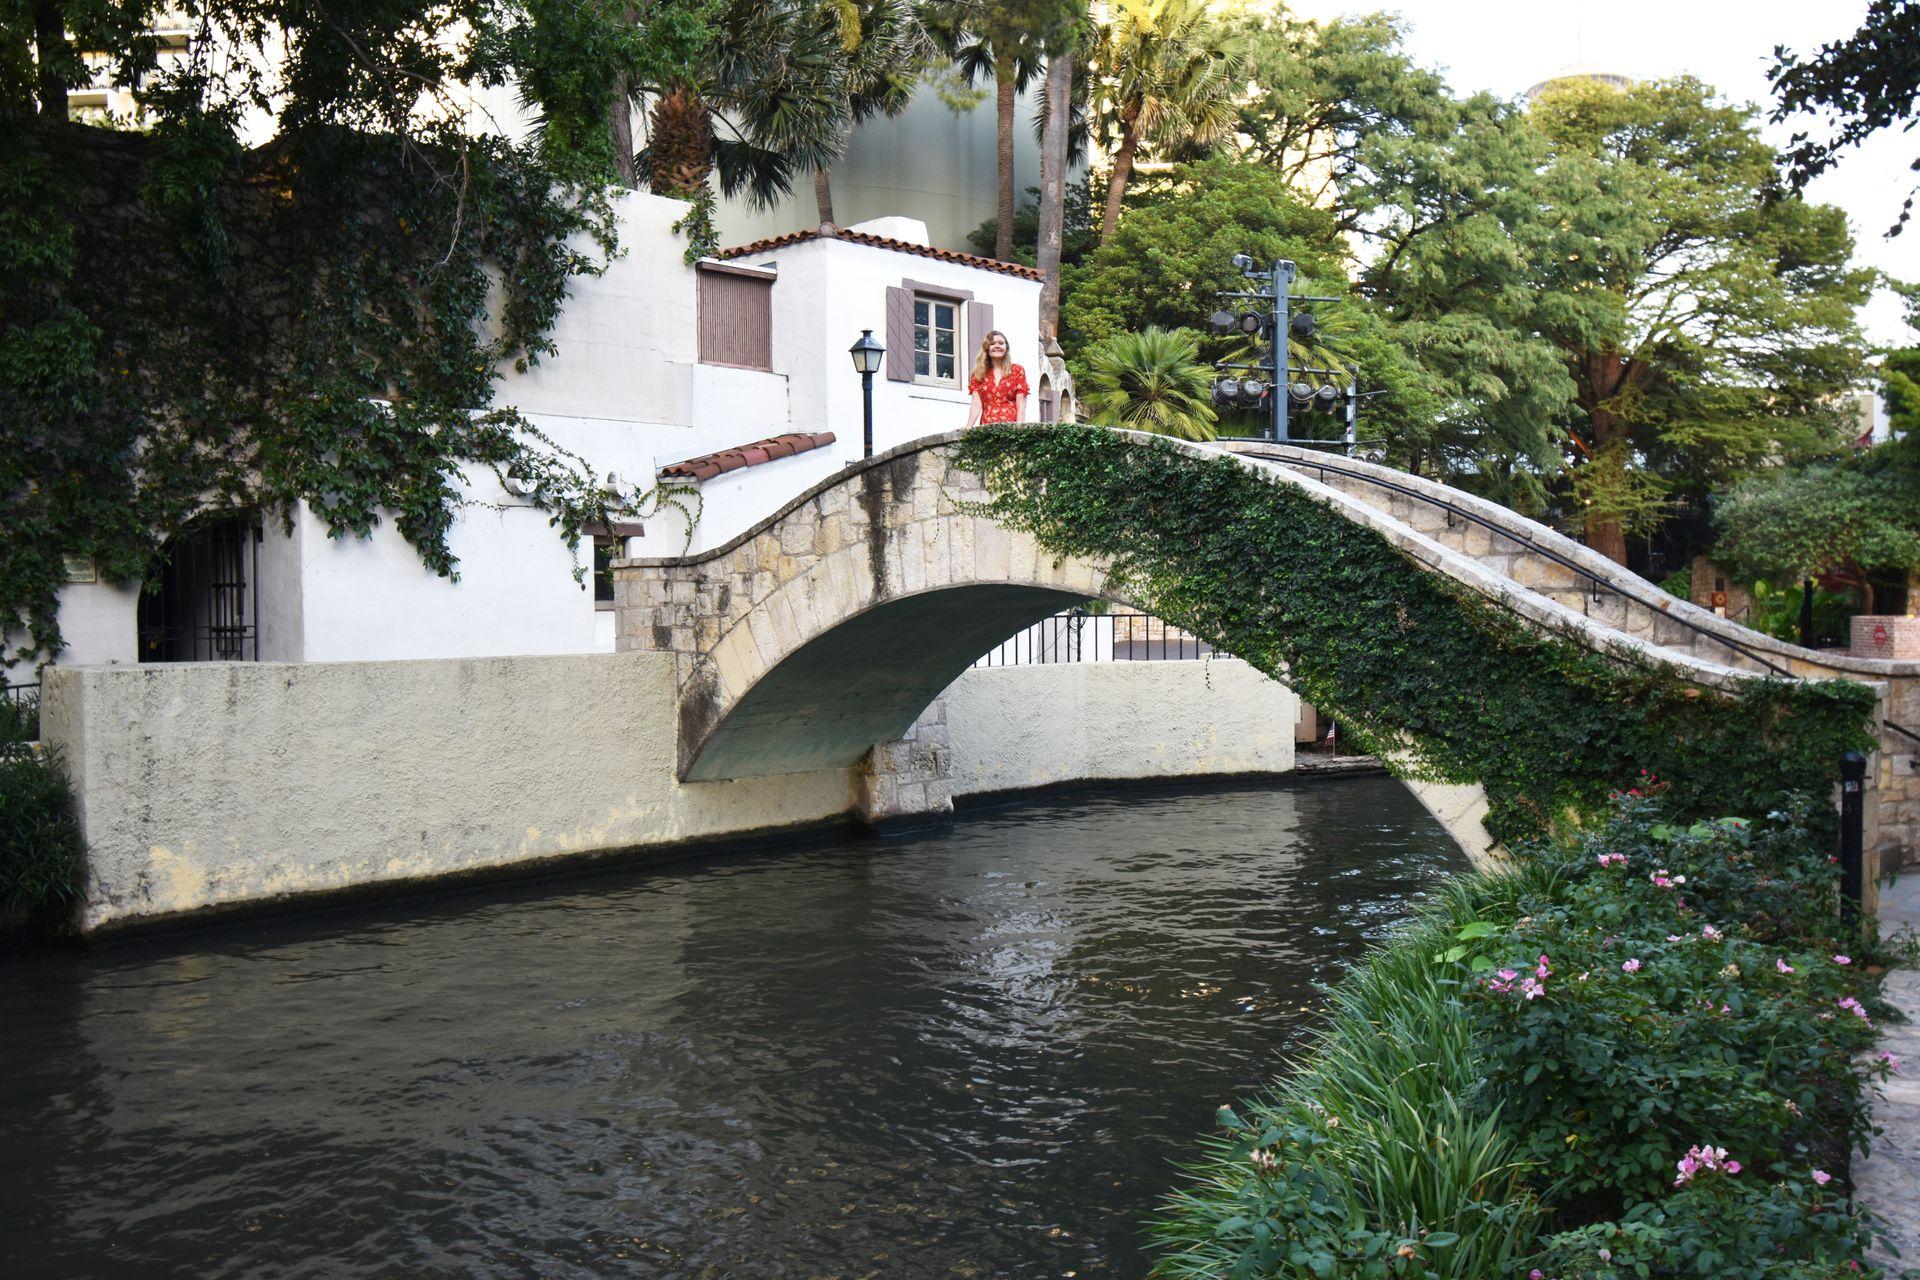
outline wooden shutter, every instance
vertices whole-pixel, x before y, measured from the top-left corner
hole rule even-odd
[[[911,291],[902,287],[887,287],[885,303],[885,374],[890,381],[914,381],[913,318],[913,297]]]
[[[700,362],[771,371],[771,291],[773,280],[703,268],[699,275],[698,348]]]
[[[961,339],[963,357],[960,363],[963,370],[970,369],[986,334],[994,328],[994,309],[991,304],[968,300],[966,307],[966,321],[965,332]],[[1009,359],[1015,359],[1010,342]]]

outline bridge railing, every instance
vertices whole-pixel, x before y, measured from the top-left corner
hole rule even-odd
[[[983,667],[1089,662],[1191,660],[1203,658],[1215,650],[1198,638],[1152,615],[1128,612],[1096,613],[1078,608],[1051,616],[988,651],[973,665]]]

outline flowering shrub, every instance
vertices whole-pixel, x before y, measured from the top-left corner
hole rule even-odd
[[[1864,1073],[1853,1061],[1874,1039],[1857,970],[1834,962],[1838,904],[1828,860],[1790,826],[1757,834],[1748,823],[1731,820],[1678,827],[1663,821],[1656,799],[1624,797],[1613,821],[1579,839],[1531,853],[1553,871],[1558,890],[1512,925],[1494,954],[1549,955],[1559,977],[1536,999],[1520,1000],[1486,975],[1466,985],[1463,996],[1487,1055],[1486,1089],[1515,1132],[1520,1153],[1588,1210],[1615,1214],[1631,1203],[1658,1200],[1664,1189],[1724,1160],[1763,1170],[1781,1162],[1842,1165],[1853,1144],[1865,1136]]]
[[[1699,1276],[1793,1280],[1881,1273],[1863,1260],[1871,1226],[1847,1201],[1846,1168],[1868,1130],[1866,1087],[1899,1067],[1890,1054],[1871,1054],[1877,999],[1860,938],[1840,942],[1837,879],[1829,858],[1789,815],[1774,815],[1764,829],[1736,819],[1680,825],[1663,816],[1657,783],[1620,798],[1609,821],[1582,834],[1522,851],[1512,871],[1457,879],[1419,921],[1332,991],[1334,1017],[1306,1066],[1253,1105],[1222,1112],[1226,1131],[1157,1224],[1164,1276],[1460,1277],[1525,1276],[1556,1280]]]

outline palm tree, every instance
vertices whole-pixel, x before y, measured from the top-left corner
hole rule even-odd
[[[996,259],[1013,260],[1013,231],[1017,199],[1014,163],[1015,100],[1040,68],[1048,51],[1060,45],[1085,11],[1085,0],[960,0],[944,10],[936,21],[935,37],[969,84],[990,74],[995,84],[997,143]]]
[[[1093,57],[1094,95],[1102,136],[1117,141],[1102,224],[1101,243],[1111,238],[1141,145],[1206,144],[1225,135],[1237,119],[1232,83],[1244,60],[1237,36],[1210,14],[1207,0],[1115,0],[1109,21],[1099,32]]]
[[[848,129],[876,115],[896,116],[908,106],[920,75],[934,48],[919,9],[909,0],[844,0],[832,6],[838,18],[849,102]],[[813,178],[818,215],[822,223],[834,222],[829,166],[816,166]],[[835,159],[844,152],[846,137],[844,133],[835,151]]]
[[[708,198],[708,180],[717,174],[722,195],[745,193],[764,207],[791,193],[794,177],[832,163],[846,134],[852,111],[839,5],[814,0],[726,0],[711,22],[711,35],[700,56],[661,82],[636,87],[648,102],[648,143],[637,164],[655,193],[698,199]]]
[[[1215,439],[1216,414],[1210,402],[1212,370],[1199,361],[1196,340],[1186,333],[1151,326],[1141,331],[1116,334],[1087,352],[1087,375],[1079,380],[1083,404],[1095,423],[1191,440]]]

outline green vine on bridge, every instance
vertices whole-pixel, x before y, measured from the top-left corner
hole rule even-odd
[[[958,465],[982,475],[989,493],[984,514],[1028,532],[1055,555],[1109,558],[1116,583],[1143,606],[1286,683],[1412,777],[1483,785],[1490,801],[1489,831],[1508,843],[1599,814],[1611,794],[1633,788],[1646,770],[1671,784],[1670,801],[1697,815],[1764,814],[1779,808],[1783,794],[1828,795],[1843,751],[1868,749],[1872,691],[1855,683],[1755,680],[1736,691],[1702,686],[1674,667],[1595,653],[1566,637],[1531,626],[1468,589],[1415,563],[1375,531],[1357,524],[1306,492],[1228,459],[1199,457],[1163,442],[1139,443],[1097,427],[978,428],[959,444]]]

